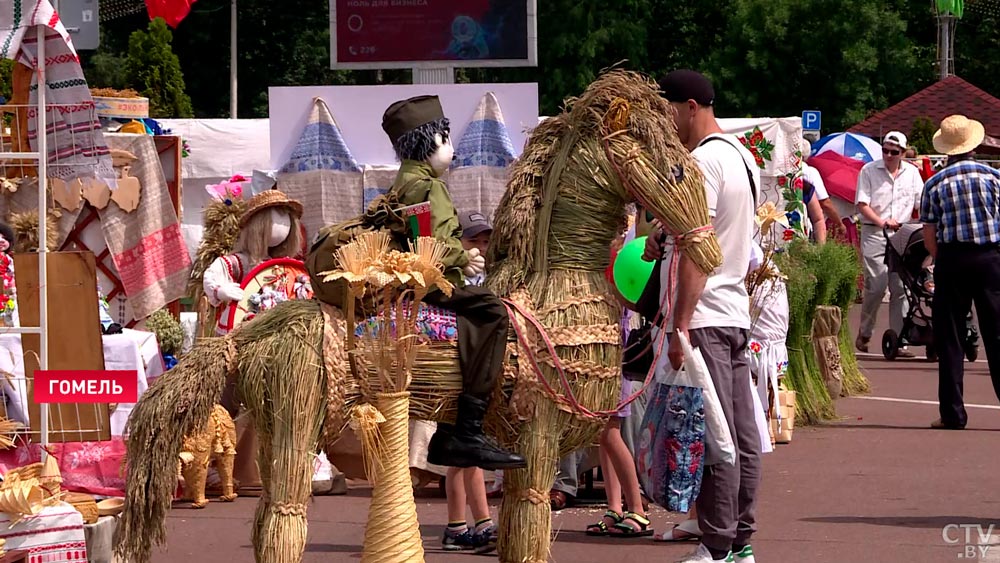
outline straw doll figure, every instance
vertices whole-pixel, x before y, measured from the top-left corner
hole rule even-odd
[[[254,194],[247,202],[245,210],[239,218],[239,235],[231,252],[215,259],[203,273],[203,293],[209,304],[215,309],[216,318],[215,335],[224,335],[233,329],[224,313],[230,302],[243,300],[244,294],[241,283],[245,276],[260,264],[270,259],[295,256],[301,250],[302,242],[300,220],[303,210],[303,205],[274,188],[274,178],[256,171],[249,188]],[[251,424],[237,425],[237,452],[233,472],[243,491],[260,489],[261,481],[255,458],[257,449],[256,434]],[[225,386],[220,403],[232,418],[239,419],[240,405],[236,391],[236,383],[234,379]]]
[[[243,300],[244,294],[241,283],[246,275],[260,264],[270,259],[295,256],[301,251],[302,243],[300,222],[303,210],[302,203],[290,199],[283,193],[274,188],[274,180],[268,176],[256,174],[250,188],[256,193],[249,201],[246,209],[239,221],[240,233],[232,253],[217,258],[205,271],[203,282],[204,293],[210,305],[220,312],[231,302]],[[228,325],[227,321],[220,313],[216,327],[216,335],[224,335],[234,328]]]
[[[236,454],[236,431],[234,423],[228,412],[221,405],[215,405],[206,425],[197,432],[185,436],[179,458],[179,471],[184,479],[184,498],[191,501],[192,508],[203,508],[209,503],[205,495],[206,482],[209,465],[214,461],[221,480],[221,490],[220,500],[230,502],[237,498],[233,478],[234,461]]]
[[[455,286],[450,297],[437,289],[425,295],[424,302],[454,312],[457,318],[459,359],[463,382],[455,425],[439,424],[429,443],[427,460],[429,464],[453,467],[477,467],[490,470],[525,467],[525,459],[497,445],[483,434],[483,420],[503,366],[508,328],[508,317],[504,306],[498,297],[483,287],[467,285],[463,279],[475,277],[485,272],[485,258],[476,247],[466,251],[462,244],[462,229],[448,189],[441,176],[453,162],[454,150],[450,138],[450,126],[437,96],[420,96],[393,103],[384,113],[382,127],[389,138],[401,165],[396,179],[387,196],[404,207],[429,204],[429,227],[409,235],[432,236],[449,247],[442,261],[446,278]]]

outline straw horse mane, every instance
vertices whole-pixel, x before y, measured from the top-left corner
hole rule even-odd
[[[605,183],[586,195],[616,209],[616,233],[602,232],[600,238],[611,240],[625,224],[624,210],[625,190],[600,144],[604,121],[614,103],[624,101],[627,105],[627,127],[630,134],[643,145],[660,169],[666,170],[690,157],[677,138],[670,105],[659,95],[656,83],[640,73],[616,70],[602,74],[580,97],[568,99],[561,114],[546,119],[533,130],[528,145],[512,167],[507,189],[495,213],[493,234],[487,259],[488,287],[499,295],[508,295],[544,266],[553,247],[576,246],[565,251],[587,258],[574,265],[580,268],[603,269],[608,259],[607,248],[580,248],[582,241],[575,238],[593,226],[609,224],[606,217],[552,215],[555,199],[576,196],[584,189],[568,181],[557,182],[565,169],[575,164],[594,181],[599,170]],[[540,233],[547,233],[548,240],[539,240]],[[621,210],[617,210],[619,200],[623,202]],[[573,238],[558,236],[573,233]]]

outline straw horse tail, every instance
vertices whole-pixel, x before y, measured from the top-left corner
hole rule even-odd
[[[220,398],[228,375],[235,372],[235,345],[231,337],[204,339],[172,369],[157,380],[141,397],[132,411],[127,425],[126,488],[124,510],[116,534],[116,551],[122,559],[135,563],[149,562],[151,545],[165,543],[165,521],[177,484],[177,462],[185,434],[199,429],[208,421],[213,408]]]

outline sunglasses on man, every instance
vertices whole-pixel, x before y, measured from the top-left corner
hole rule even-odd
[[[896,156],[901,154],[903,152],[899,149],[892,149],[884,147],[882,149],[883,154],[891,156]]]

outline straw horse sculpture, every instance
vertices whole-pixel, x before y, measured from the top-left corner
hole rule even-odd
[[[498,549],[502,562],[540,563],[549,559],[551,518],[547,492],[553,483],[558,456],[591,443],[620,398],[621,309],[603,272],[609,263],[609,245],[625,228],[627,203],[636,201],[667,225],[691,202],[664,196],[672,189],[702,190],[700,171],[677,137],[669,105],[660,97],[656,84],[635,73],[615,70],[602,74],[580,97],[569,101],[564,112],[539,124],[514,169],[494,220],[495,230],[488,260],[488,287],[507,300],[513,316],[508,360],[487,419],[488,431],[526,457],[528,468],[506,473]],[[205,339],[142,396],[129,420],[127,498],[117,540],[117,553],[131,563],[148,563],[153,543],[165,542],[164,523],[175,486],[176,457],[185,432],[206,420],[228,379],[234,378],[245,405],[251,411],[260,441],[259,466],[264,488],[252,536],[257,562],[299,563],[306,543],[306,516],[313,452],[336,441],[359,394],[347,350],[348,324],[340,310],[312,301],[288,301],[246,323],[224,338]],[[461,381],[456,368],[448,372],[455,385],[433,380],[436,369],[419,369],[424,359],[418,352],[411,389],[438,390],[443,402],[433,408],[416,409],[411,401],[411,416],[448,420]],[[627,171],[638,159],[666,175],[629,179]],[[608,133],[614,133],[617,149],[612,150]],[[450,363],[457,366],[457,355],[451,351]]]

